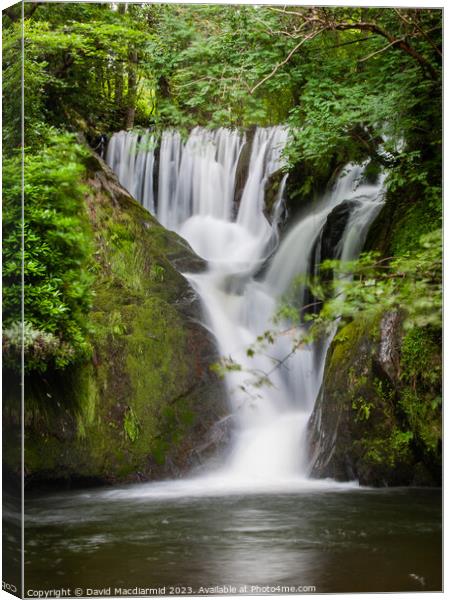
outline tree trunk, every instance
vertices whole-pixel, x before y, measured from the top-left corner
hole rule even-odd
[[[122,108],[123,95],[124,81],[124,69],[122,60],[120,56],[118,56],[115,70],[114,83],[114,100],[117,111]],[[118,10],[119,14],[124,15],[128,9],[127,4],[123,3],[118,5]]]
[[[134,123],[137,95],[137,65],[138,61],[137,52],[134,50],[130,50],[129,54],[128,73],[128,82],[127,103],[125,121],[125,129],[130,129],[133,127]]]
[[[123,81],[124,77],[123,72],[123,64],[120,60],[116,66],[115,74],[114,91],[114,101],[117,109],[121,109],[120,108],[122,104],[123,92]]]

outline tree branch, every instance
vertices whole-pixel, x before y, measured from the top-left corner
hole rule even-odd
[[[391,45],[395,45],[417,61],[430,76],[434,80],[438,80],[438,75],[432,64],[409,44],[404,38],[396,38],[374,23],[360,22],[358,23],[338,23],[332,24],[332,28],[338,30],[350,30],[352,29],[364,31],[370,31],[383,37],[389,41]]]
[[[372,35],[366,37],[358,38],[354,40],[344,42],[331,46],[326,49],[332,49],[342,47],[353,44],[370,40],[375,38],[376,36]]]
[[[395,40],[390,43],[382,48],[374,52],[363,58],[358,60],[359,63],[364,62],[377,55],[383,52],[392,46],[400,42],[404,38],[400,38],[402,39]]]
[[[14,22],[21,19],[22,15],[20,3],[6,8],[2,11],[10,18],[12,22]],[[31,17],[39,6],[39,3],[35,2],[36,3],[26,3],[25,6],[30,8],[24,9],[24,18],[26,19]]]
[[[252,94],[264,83],[269,79],[276,74],[277,71],[289,61],[295,52],[307,41],[312,39],[324,31],[327,28],[323,28],[306,36],[290,51],[286,58],[275,66],[271,73],[270,73],[261,80],[250,90],[250,94]]]
[[[395,46],[403,51],[415,60],[433,80],[438,80],[438,74],[431,62],[413,47],[409,43],[405,37],[398,38],[388,32],[376,23],[362,21],[353,23],[347,22],[337,22],[334,20],[330,20],[328,13],[322,10],[320,12],[317,8],[307,11],[301,12],[277,8],[269,6],[269,10],[286,15],[299,17],[303,20],[299,27],[295,26],[295,32],[297,36],[306,26],[313,28],[319,27],[304,37],[283,62],[278,64],[269,75],[262,80],[253,88],[251,93],[276,73],[291,57],[304,42],[327,30],[330,31],[346,31],[350,30],[369,31],[384,38],[389,42],[389,46]],[[414,25],[420,29],[422,35],[430,42],[429,38],[417,23],[409,22],[399,13],[397,13],[401,20],[410,25]],[[439,49],[431,42],[435,50],[440,53]]]
[[[439,56],[442,57],[442,53],[440,49],[436,45],[428,34],[428,32],[425,32],[421,27],[416,21],[410,18],[410,22],[397,8],[393,8],[395,12],[403,22],[407,25],[414,25],[418,31],[422,34],[434,49]]]

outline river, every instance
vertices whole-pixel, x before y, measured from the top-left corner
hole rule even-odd
[[[201,486],[189,496],[172,484],[161,484],[142,484],[119,488],[50,494],[27,494],[25,539],[26,543],[26,589],[71,588],[93,589],[112,588],[149,588],[179,586],[197,590],[219,586],[246,587],[249,594],[252,586],[268,586],[277,592],[280,586],[315,586],[317,592],[348,592],[429,591],[441,590],[441,490],[404,488],[390,489],[369,489],[310,484],[301,491],[266,493],[201,494]]]

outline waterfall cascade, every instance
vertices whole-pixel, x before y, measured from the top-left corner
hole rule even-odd
[[[199,274],[185,274],[200,296],[203,304],[205,323],[215,335],[220,354],[233,359],[242,369],[230,371],[226,377],[231,406],[237,424],[232,448],[219,475],[222,481],[249,486],[275,487],[294,481],[305,481],[307,474],[305,439],[307,422],[320,387],[327,345],[302,347],[286,360],[291,348],[291,338],[281,335],[267,351],[248,356],[247,349],[265,330],[273,328],[272,319],[282,296],[296,276],[308,272],[314,251],[330,214],[345,201],[349,206],[349,214],[335,250],[335,256],[346,260],[355,258],[362,248],[367,231],[383,202],[382,177],[375,185],[364,182],[364,166],[348,165],[333,188],[318,201],[310,205],[307,213],[291,228],[279,245],[277,227],[286,176],[282,181],[271,222],[266,218],[264,200],[266,183],[270,175],[283,166],[282,151],[287,141],[288,131],[286,127],[257,128],[252,141],[248,172],[239,207],[234,202],[236,174],[240,156],[246,140],[244,135],[227,129],[212,131],[196,127],[184,144],[176,131],[164,131],[160,143],[156,196],[154,192],[155,176],[155,140],[151,133],[121,132],[113,135],[108,148],[107,161],[127,189],[165,226],[178,232],[208,264],[208,270]],[[255,388],[247,384],[251,373],[270,373],[271,384]],[[266,265],[263,276],[257,275],[262,265]]]

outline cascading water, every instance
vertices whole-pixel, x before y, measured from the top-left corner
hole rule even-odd
[[[214,332],[220,354],[233,360],[242,369],[230,371],[226,377],[232,411],[236,422],[234,441],[224,466],[211,478],[228,488],[232,485],[266,489],[306,481],[307,467],[305,440],[306,426],[321,384],[325,354],[329,341],[321,345],[321,352],[311,346],[302,347],[286,359],[291,350],[291,339],[286,335],[280,335],[267,351],[248,356],[247,350],[264,331],[273,328],[272,318],[282,297],[296,276],[308,273],[313,252],[332,212],[344,202],[348,205],[348,217],[333,255],[346,260],[355,258],[361,250],[370,224],[382,205],[382,177],[375,185],[363,181],[364,166],[349,165],[334,187],[301,218],[285,237],[279,247],[277,228],[286,176],[282,181],[271,219],[265,215],[265,189],[268,177],[283,166],[282,151],[287,141],[288,131],[286,127],[257,128],[252,141],[248,173],[238,210],[234,202],[236,174],[240,155],[246,142],[244,135],[225,129],[211,131],[196,127],[184,144],[176,131],[164,131],[160,145],[157,199],[153,192],[154,138],[149,132],[138,138],[137,134],[121,132],[112,136],[106,159],[126,188],[168,228],[177,231],[208,264],[208,269],[200,274],[185,274],[202,299],[207,326]],[[269,374],[270,384],[255,387],[248,383],[251,374]],[[262,278],[256,276],[264,264],[268,265]],[[280,326],[288,330],[288,323]]]
[[[154,168],[154,151],[155,143],[154,136],[147,132],[140,136],[136,133],[122,131],[113,135],[109,143],[107,151],[107,162],[117,175],[121,183],[149,212],[154,213],[155,209],[154,198],[153,172]]]

